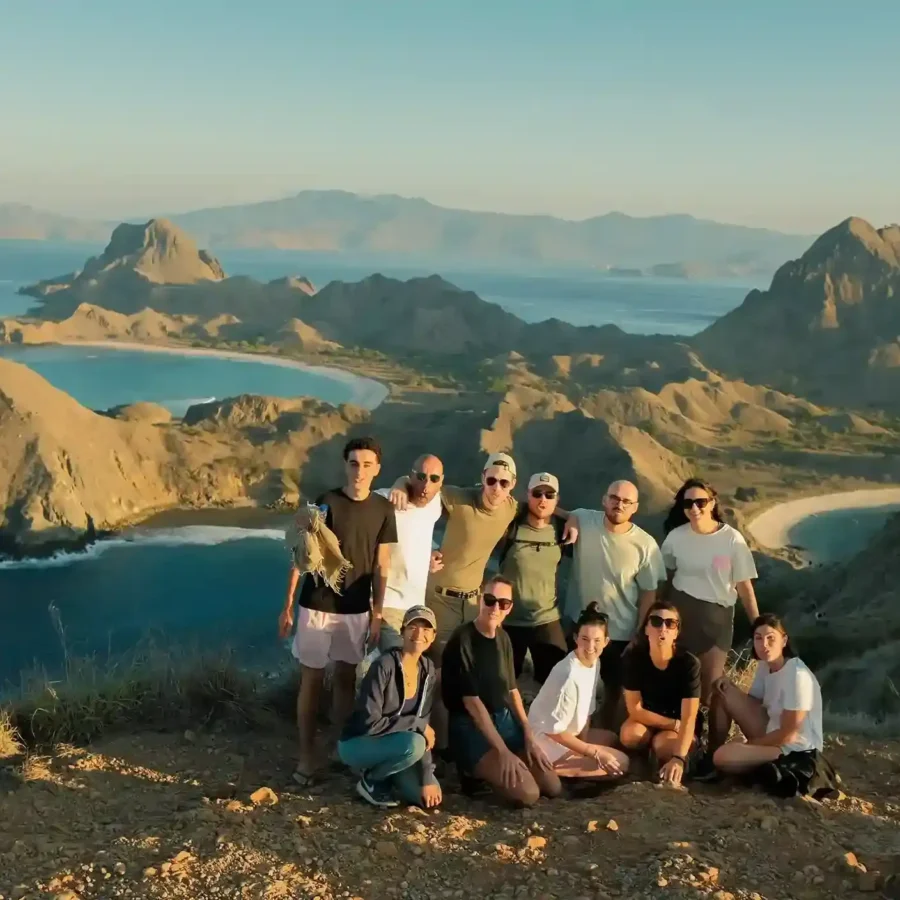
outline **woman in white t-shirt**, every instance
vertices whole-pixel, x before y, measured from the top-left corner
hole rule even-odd
[[[530,708],[528,719],[538,742],[553,765],[553,772],[560,778],[613,778],[622,776],[628,770],[628,755],[612,748],[617,736],[612,732],[588,727],[595,707],[599,670],[599,657],[609,641],[607,630],[608,617],[599,610],[599,605],[594,601],[581,614],[575,628],[575,650],[554,666]]]
[[[747,694],[725,677],[716,683],[711,725],[726,735],[733,720],[746,738],[746,742],[739,740],[724,744],[715,751],[712,761],[718,770],[730,773],[747,773],[795,752],[805,753],[823,750],[822,699],[819,683],[811,671],[794,653],[784,626],[776,615],[768,614],[757,617],[753,626],[753,648],[758,664],[754,680]]]
[[[723,675],[728,652],[733,642],[734,608],[739,596],[750,622],[760,615],[752,582],[758,575],[752,555],[743,536],[723,520],[715,491],[709,484],[698,479],[689,479],[679,490],[664,525],[666,536],[661,548],[669,579],[668,599],[679,611],[682,623],[678,646],[698,656],[701,664],[701,704],[709,706],[713,683]]]

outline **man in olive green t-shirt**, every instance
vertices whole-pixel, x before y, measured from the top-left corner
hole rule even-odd
[[[520,511],[498,549],[500,573],[513,583],[515,603],[503,627],[512,642],[515,673],[517,677],[521,674],[526,654],[530,651],[536,680],[542,685],[552,669],[569,651],[561,622],[557,593],[558,567],[564,555],[571,556],[571,545],[563,545],[564,519],[556,513],[559,500],[559,482],[555,475],[543,472],[532,475],[529,481],[527,506]]]

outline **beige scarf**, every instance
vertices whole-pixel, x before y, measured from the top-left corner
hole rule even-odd
[[[300,508],[286,534],[286,539],[294,565],[302,575],[310,573],[316,581],[320,578],[336,593],[340,594],[340,585],[346,573],[353,565],[343,556],[338,539],[326,525],[322,512],[315,506],[306,505]]]

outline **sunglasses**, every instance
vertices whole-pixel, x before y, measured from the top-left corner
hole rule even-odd
[[[685,498],[682,502],[682,509],[689,510],[695,505],[700,510],[705,509],[711,501],[710,498]]]
[[[443,477],[439,474],[427,474],[423,472],[415,472],[414,476],[417,481],[422,482],[429,481],[434,484],[439,483]]]
[[[485,484],[490,487],[492,487],[498,484],[503,489],[509,489],[511,485],[511,481],[507,479],[499,479],[494,476],[487,476],[485,479]]]
[[[509,610],[513,605],[513,601],[511,599],[499,598],[492,594],[488,593],[484,593],[482,597],[485,606],[490,607],[499,606],[500,610],[505,611]]]
[[[679,620],[676,618],[669,618],[653,614],[648,617],[648,621],[651,626],[655,628],[662,628],[664,627],[669,630],[676,630],[679,626]]]
[[[552,489],[544,489],[536,488],[531,491],[531,496],[536,499],[540,499],[545,498],[551,500],[555,499],[557,496],[557,492]]]

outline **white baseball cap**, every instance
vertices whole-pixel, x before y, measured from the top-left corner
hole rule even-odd
[[[545,472],[540,472],[532,475],[529,480],[527,488],[529,492],[533,489],[539,486],[547,486],[559,493],[559,482],[555,475]]]
[[[501,466],[507,468],[510,472],[512,478],[516,478],[517,472],[515,463],[512,457],[505,453],[494,453],[489,455],[483,467],[483,471],[495,466]]]

